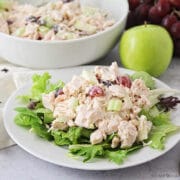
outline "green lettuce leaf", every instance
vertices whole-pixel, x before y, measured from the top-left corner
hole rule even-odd
[[[156,116],[151,119],[152,122],[154,126],[170,125],[172,125],[172,123],[170,119],[170,113],[158,113],[160,114]]]
[[[180,129],[180,127],[175,125],[171,122],[170,115],[170,113],[161,112],[157,113],[157,109],[156,107],[156,111],[153,109],[148,112],[144,110],[140,113],[143,114],[147,117],[148,121],[149,120],[153,123],[153,127],[150,133],[148,140],[148,142],[151,142],[150,145],[152,148],[161,150],[164,149],[165,145],[165,141],[169,134],[175,132]]]
[[[94,158],[106,158],[110,160],[111,161],[115,162],[117,164],[121,164],[127,156],[130,153],[143,147],[142,145],[135,146],[131,148],[124,150],[115,150],[110,148],[110,144],[104,143],[96,145],[73,145],[69,146],[69,150],[70,154],[77,156],[81,156],[83,158],[83,162],[85,162],[93,159]]]
[[[60,88],[63,88],[65,84],[63,81],[59,80],[58,82],[54,83],[50,83],[48,88],[47,89],[46,93],[48,93],[52,91],[56,90]]]
[[[31,94],[34,100],[35,99],[40,99],[41,95],[46,92],[48,84],[49,84],[49,81],[51,78],[50,74],[46,72],[47,73],[45,73],[42,75],[34,74],[32,78],[33,84],[31,90]]]
[[[70,129],[69,127],[68,135],[69,139],[72,143],[73,144],[78,144],[78,142],[81,137],[81,133],[83,129],[84,128],[78,127],[71,127]]]
[[[70,147],[69,145],[69,150],[70,154],[83,157],[83,162],[85,162],[94,159],[92,158],[100,157],[104,156],[104,150],[102,145],[71,145]]]
[[[50,123],[54,120],[53,116],[53,112],[51,110],[43,108],[39,108],[33,111],[38,115],[36,116],[40,116],[43,120],[44,123],[46,124]]]
[[[38,74],[34,74],[32,77],[32,83],[33,81],[32,87],[30,93],[30,94],[17,97],[20,99],[24,102],[28,102],[31,98],[32,101],[32,99],[37,101],[41,100],[42,94],[44,93],[48,93],[55,90],[59,88],[63,88],[64,87],[64,83],[61,80],[56,83],[54,83],[54,84],[50,82],[51,76],[48,72],[45,72],[45,73],[41,75]]]
[[[15,118],[14,120],[16,124],[22,126],[32,128],[32,131],[38,135],[39,136],[43,138],[48,140],[52,140],[53,138],[53,137],[46,127],[44,123],[38,114],[39,113],[35,114],[37,113],[33,111],[28,109],[28,108],[23,107],[19,107],[15,109],[18,113]]]
[[[150,147],[152,147],[152,148],[161,150],[164,149],[165,145],[165,141],[168,135],[173,132],[177,131],[180,128],[172,124],[166,124],[168,125],[163,125],[155,126],[150,133],[149,139],[148,139],[150,143]]]
[[[158,149],[164,149],[165,145],[165,141],[169,134],[174,132],[178,130],[179,128],[179,127],[173,124],[170,119],[170,113],[160,113],[160,114],[152,118],[151,120],[154,126],[151,132],[148,140],[152,143],[149,145],[153,148]]]
[[[54,138],[54,141],[56,145],[61,146],[70,145],[71,143],[70,139],[69,138],[67,133],[63,131],[52,131],[51,134]]]
[[[23,116],[27,118],[27,117],[31,117],[30,118],[32,122],[37,122],[41,124],[42,124],[42,120],[38,117],[36,113],[31,110],[27,109],[29,108],[23,107],[17,107],[16,109],[15,107],[15,112],[16,110],[19,114],[17,115],[15,123],[16,121],[17,123],[17,119],[18,115],[20,116],[18,117],[22,117]],[[22,124],[21,124],[22,126],[24,125]],[[25,121],[25,123],[24,126],[26,123]],[[23,121],[22,122],[23,124]]]
[[[147,72],[140,71],[138,72],[137,72],[132,75],[131,76],[132,81],[133,80],[137,79],[141,79],[145,82],[146,86],[150,88],[151,89],[155,89],[156,87],[155,80],[151,77],[152,76],[147,73]]]
[[[31,124],[32,130],[33,132],[40,137],[45,139],[49,141],[53,140],[53,137],[44,124],[39,124],[38,122],[34,122]]]
[[[31,123],[33,120],[32,121],[33,117],[23,114],[18,114],[16,115],[14,120],[17,125],[27,127],[31,127]]]
[[[87,129],[80,127],[70,127],[67,132],[59,130],[57,131],[53,131],[51,132],[54,137],[55,141],[55,145],[56,144],[60,146],[75,144],[88,143],[89,143],[90,135],[92,131],[92,130]]]
[[[137,145],[139,146],[135,146],[131,148],[123,150],[119,149],[121,150],[114,150],[116,151],[112,150],[105,150],[105,157],[109,159],[109,160],[115,162],[113,163],[119,164],[123,163],[124,159],[127,158],[128,154],[143,147],[142,145]]]

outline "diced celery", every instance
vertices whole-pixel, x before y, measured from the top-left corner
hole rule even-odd
[[[89,7],[83,7],[82,9],[82,13],[86,16],[91,16],[95,14],[98,10],[97,8]]]
[[[25,27],[20,27],[22,28],[18,28],[15,32],[14,35],[18,36],[22,36],[25,32]]]
[[[81,76],[92,84],[94,84],[98,83],[98,82],[95,75],[92,71],[83,70]]]
[[[120,111],[122,107],[122,101],[121,100],[117,98],[115,98],[111,99],[108,103],[107,107],[107,111]]]
[[[70,32],[66,32],[65,34],[65,38],[68,39],[74,39],[75,38],[75,34]]]
[[[70,101],[70,106],[73,110],[77,110],[76,109],[79,104],[79,102],[77,98],[73,97],[72,97]]]
[[[52,28],[55,23],[51,17],[48,16],[44,19],[46,23],[46,27],[51,28]]]
[[[64,36],[64,32],[60,30],[59,30],[56,35],[57,37],[62,38]]]
[[[76,29],[87,32],[88,34],[92,34],[95,33],[97,29],[96,26],[91,25],[81,21],[76,21],[75,25],[74,25]]]
[[[135,73],[131,75],[131,79],[133,80],[138,79],[142,79],[144,81],[145,85],[151,89],[155,89],[156,88],[156,84],[155,81],[150,74],[146,73],[148,72],[138,71],[140,72],[135,72]]]
[[[65,123],[67,121],[67,117],[63,116],[58,117],[56,120],[58,120],[60,122]]]
[[[39,28],[39,32],[43,34],[43,35],[47,33],[50,29],[48,27],[44,26],[40,26]]]
[[[95,125],[94,124],[90,124],[89,129],[94,129],[95,127]]]
[[[0,9],[3,10],[7,9],[11,9],[12,5],[13,5],[13,1],[11,0],[0,0]]]
[[[156,106],[155,106],[151,108],[149,112],[152,117],[155,117],[159,115],[160,113],[160,112]]]
[[[49,8],[51,9],[55,9],[56,7],[56,3],[54,2],[52,2],[48,4]]]

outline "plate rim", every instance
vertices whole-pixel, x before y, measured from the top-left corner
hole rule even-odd
[[[114,170],[119,169],[123,169],[136,166],[143,164],[144,164],[160,157],[167,153],[169,151],[173,149],[180,141],[180,135],[179,138],[171,147],[167,148],[164,149],[161,153],[162,154],[156,155],[156,156],[152,158],[147,160],[143,160],[142,162],[135,163],[131,165],[127,165],[121,166],[122,165],[115,166],[111,168],[105,167],[104,169],[103,167],[97,168],[91,168],[84,166],[85,167],[80,167],[73,165],[61,162],[61,164],[50,159],[38,153],[37,154],[22,144],[15,138],[13,132],[12,134],[8,126],[8,123],[6,123],[6,110],[7,110],[10,103],[16,96],[19,91],[29,87],[30,86],[30,82],[27,83],[13,92],[11,96],[8,99],[3,109],[3,122],[6,130],[9,135],[16,144],[17,145],[30,154],[36,157],[37,158],[42,160],[56,165],[73,169],[86,170],[91,171]],[[92,68],[96,66],[98,66],[97,65],[87,65],[83,66],[79,66],[75,67],[58,69],[54,70],[40,70],[39,72],[48,72],[50,71],[50,75],[52,71],[58,71],[70,69],[78,69],[83,70],[83,68]],[[154,80],[159,83],[162,84],[168,88],[170,88],[167,84],[162,81],[158,79],[153,77]],[[132,73],[136,71],[128,69],[120,67],[119,66],[119,70],[122,70]],[[101,66],[102,65],[98,65],[99,66]],[[109,162],[112,163],[114,162]],[[51,143],[50,141],[49,143]],[[61,148],[60,146],[59,148]],[[94,161],[93,163],[95,163]]]

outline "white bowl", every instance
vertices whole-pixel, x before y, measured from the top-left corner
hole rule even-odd
[[[104,9],[111,13],[113,17],[116,21],[116,24],[104,31],[84,38],[72,40],[62,41],[43,41],[31,40],[15,37],[1,33],[0,34],[0,56],[5,59],[12,63],[26,67],[43,69],[64,67],[78,65],[88,63],[96,60],[106,55],[115,45],[118,41],[121,33],[124,30],[126,22],[129,7],[128,6],[128,0],[81,0],[81,4],[90,5]],[[26,0],[21,0],[21,2],[24,1]]]

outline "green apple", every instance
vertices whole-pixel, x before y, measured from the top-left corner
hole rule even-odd
[[[171,61],[173,53],[173,43],[171,38],[169,34],[165,29],[160,26],[154,25],[142,25],[130,29],[124,32],[121,39],[120,44],[119,51],[122,64],[127,68],[139,71],[145,71],[152,75],[156,77],[161,75],[168,67]]]

